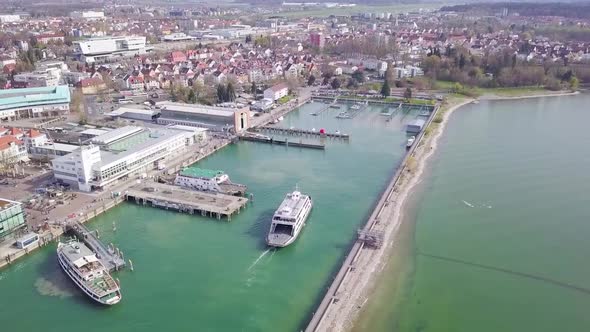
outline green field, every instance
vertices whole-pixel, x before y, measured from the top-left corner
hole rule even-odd
[[[358,5],[354,7],[334,8],[313,8],[298,10],[281,12],[280,15],[282,16],[295,18],[300,17],[307,17],[311,16],[318,17],[326,17],[332,15],[348,15],[371,12],[372,13],[378,13],[383,12],[397,14],[413,11],[417,11],[421,9],[426,10],[434,10],[440,8],[441,4],[396,4],[394,5]]]

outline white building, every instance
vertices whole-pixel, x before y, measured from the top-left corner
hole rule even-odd
[[[122,36],[120,37],[107,37],[95,38],[83,41],[74,42],[75,52],[79,55],[81,60],[90,63],[100,61],[105,61],[113,57],[130,57],[147,53],[153,48],[149,47],[146,47],[146,37],[140,36]]]
[[[194,40],[197,38],[184,34],[186,33],[171,33],[173,34],[166,35],[163,37],[163,41],[168,42],[181,41],[185,41]]]
[[[196,168],[187,168],[179,173],[176,177],[174,184],[183,187],[195,190],[220,192],[222,191],[219,185],[225,182],[229,181],[229,176],[222,171]]]
[[[265,99],[269,99],[273,101],[275,101],[283,97],[288,95],[288,88],[286,84],[281,83],[273,86],[269,88],[264,91],[264,97]]]
[[[23,73],[15,75],[13,79],[17,84],[21,84],[27,87],[48,87],[55,86],[59,85],[61,77],[61,71],[58,69],[48,69],[46,70],[39,70],[32,72]]]
[[[144,128],[129,126],[110,131],[106,134],[95,137],[92,141],[98,143],[82,146],[77,150],[67,155],[55,158],[52,162],[55,179],[76,186],[83,191],[90,191],[94,189],[103,188],[114,183],[121,178],[138,173],[143,173],[151,169],[158,168],[166,160],[187,152],[187,146],[194,144],[198,139],[195,133],[190,131],[167,128]]]
[[[3,166],[10,165],[16,163],[20,161],[26,161],[28,160],[26,147],[22,141],[13,136],[4,136],[0,138],[0,164],[5,165]]]
[[[20,15],[6,14],[0,14],[0,23],[9,23],[22,21]]]
[[[76,11],[78,12],[74,12],[70,13],[70,17],[80,19],[96,20],[105,18],[105,15],[103,11]]]

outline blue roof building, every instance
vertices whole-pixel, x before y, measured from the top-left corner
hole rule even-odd
[[[10,121],[25,118],[56,116],[63,114],[69,113],[69,107],[71,99],[69,87],[64,85],[58,86],[15,89],[0,90],[0,121]]]

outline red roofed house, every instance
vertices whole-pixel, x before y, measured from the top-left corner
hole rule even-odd
[[[38,35],[35,37],[38,43],[46,44],[51,41],[55,42],[58,41],[64,42],[64,34],[53,33],[49,33],[47,34],[42,34]]]
[[[187,58],[183,51],[175,51],[170,53],[170,61],[174,63],[184,62],[187,61]]]
[[[106,85],[104,81],[97,77],[90,77],[92,78],[87,78],[83,79],[79,82],[76,85],[81,88],[83,94],[96,94],[106,89]]]
[[[16,137],[8,135],[6,136],[0,137],[0,163],[5,165],[15,163],[19,161],[24,161],[28,160],[27,151],[25,146],[22,141],[18,140]]]

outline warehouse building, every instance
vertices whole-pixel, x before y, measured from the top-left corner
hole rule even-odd
[[[212,131],[231,131],[237,133],[241,132],[249,128],[250,112],[248,107],[236,108],[231,108],[215,107],[197,104],[188,104],[164,101],[156,104],[160,109],[160,115],[157,120],[157,124],[170,125],[180,125],[204,128],[210,129]]]
[[[139,173],[143,173],[149,170],[164,168],[164,161],[187,152],[187,147],[199,141],[201,137],[198,132],[169,128],[145,128],[133,126],[127,126],[112,130],[105,134],[94,137],[89,145],[83,145],[72,153],[52,160],[52,166],[55,177],[58,181],[72,185],[82,191],[90,191],[104,188],[122,178]]]
[[[21,119],[64,115],[69,113],[70,95],[70,91],[68,87],[63,84],[58,86],[15,89],[0,90],[0,121],[5,122]]]

